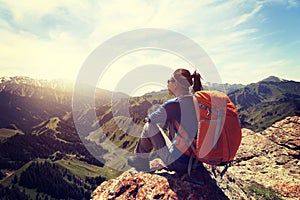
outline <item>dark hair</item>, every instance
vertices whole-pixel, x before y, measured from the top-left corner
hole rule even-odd
[[[181,68],[174,71],[176,72],[173,73],[173,77],[183,88],[187,88],[187,89],[191,86],[193,86],[194,93],[195,92],[202,90],[203,90],[202,84],[200,78],[201,80],[201,75],[195,71],[191,76],[190,72],[186,69]]]

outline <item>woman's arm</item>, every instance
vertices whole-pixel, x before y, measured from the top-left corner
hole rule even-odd
[[[176,118],[176,117],[178,110],[178,104],[177,102],[169,101],[164,104],[164,105],[160,107],[155,111],[150,114],[147,119],[149,123],[153,123],[158,124],[162,127],[164,127],[167,121],[171,121]]]

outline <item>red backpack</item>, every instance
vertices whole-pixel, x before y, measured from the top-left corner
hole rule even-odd
[[[175,126],[179,133],[176,137],[176,147],[187,155],[193,157],[202,162],[213,166],[213,172],[215,175],[215,166],[225,166],[224,170],[220,173],[222,177],[231,164],[236,154],[240,144],[242,135],[241,132],[240,123],[237,111],[234,105],[226,94],[216,91],[198,91],[193,95],[198,123],[198,132],[196,137],[190,140],[188,137],[188,133],[179,125],[177,121],[174,121]],[[190,158],[189,174],[191,169],[191,160]]]

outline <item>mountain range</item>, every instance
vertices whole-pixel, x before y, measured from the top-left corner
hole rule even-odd
[[[132,151],[138,139],[131,135],[138,134],[133,125],[142,126],[144,117],[155,107],[161,104],[171,97],[164,91],[148,93],[139,97],[130,97],[124,94],[96,88],[95,95],[95,108],[86,108],[78,114],[87,132],[83,140],[77,133],[74,122],[74,115],[72,108],[73,85],[69,82],[58,80],[51,81],[45,80],[37,80],[26,77],[2,77],[0,83],[0,196],[18,195],[14,199],[27,199],[65,198],[64,192],[54,193],[59,189],[55,187],[48,190],[42,187],[56,181],[60,183],[69,185],[69,193],[82,199],[89,199],[88,195],[91,190],[103,181],[117,176],[119,172],[104,166],[101,161],[112,157],[110,149],[104,146],[98,146],[98,137],[104,133],[107,138],[119,147]],[[209,84],[207,88],[212,89],[225,88],[229,97],[235,104],[238,110],[242,127],[257,131],[262,131],[276,122],[289,116],[300,115],[300,82],[284,80],[276,77],[269,77],[259,82],[247,85]],[[89,145],[97,147],[98,153],[101,157],[100,161],[94,158],[83,145],[82,140],[88,141]],[[30,186],[32,181],[29,174],[41,170],[38,178],[42,183],[35,186]],[[97,117],[95,122],[85,118],[86,114],[95,111]],[[49,180],[49,174],[57,174],[62,178],[59,180]],[[80,98],[86,98],[84,88],[90,86],[84,86]],[[126,165],[126,163],[112,163],[118,165]],[[97,124],[103,129],[99,130]],[[121,122],[122,128],[118,127]]]
[[[248,128],[254,131],[260,131],[265,129],[270,126],[275,122],[283,119],[288,116],[300,116],[300,86],[299,82],[280,79],[276,77],[272,76],[257,83],[253,83],[246,86],[240,89],[234,91],[228,94],[229,97],[237,107],[241,122],[242,127]]]

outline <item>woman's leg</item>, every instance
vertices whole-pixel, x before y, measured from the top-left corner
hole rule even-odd
[[[168,145],[170,145],[171,144],[167,137],[163,135],[163,134],[156,124],[146,123],[144,126],[142,133],[135,150],[136,156],[128,158],[128,164],[134,167],[138,170],[149,171],[144,169],[148,166],[149,168],[149,156],[150,152],[154,149],[157,154],[167,166],[171,161],[171,156]]]
[[[158,150],[163,148],[166,147],[166,143],[165,139],[159,129],[156,124],[146,123],[144,126],[142,133],[135,150],[135,153],[150,153],[152,149]]]
[[[129,158],[129,165],[134,166],[137,170],[148,171],[150,170],[149,165],[149,153],[154,149],[158,155],[167,166],[171,170],[173,170],[179,173],[187,173],[187,169],[188,163],[182,163],[173,159],[170,152],[173,151],[170,149],[174,148],[171,143],[171,142],[164,132],[156,125],[150,123],[146,123],[144,127],[140,138],[135,150],[136,156]]]

